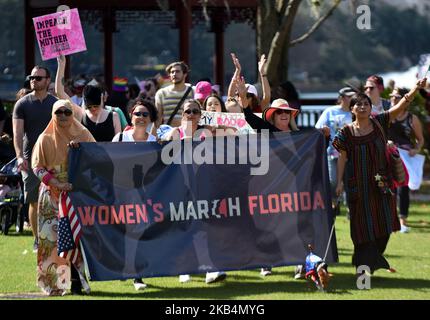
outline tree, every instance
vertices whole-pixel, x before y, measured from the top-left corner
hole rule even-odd
[[[301,36],[295,39],[291,39],[294,22],[301,4],[304,0],[260,0],[257,15],[257,50],[259,56],[264,53],[268,53],[267,69],[268,79],[273,87],[288,79],[288,53],[290,48],[304,41],[312,35],[333,12],[340,5],[341,0],[332,0],[329,9],[315,21],[315,23]],[[313,10],[319,13],[323,0],[311,0]]]

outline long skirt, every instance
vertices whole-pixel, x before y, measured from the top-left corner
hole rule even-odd
[[[38,211],[38,241],[37,264],[37,284],[46,295],[64,295],[71,285],[71,273],[70,262],[65,259],[58,256],[57,246],[58,214],[59,193],[46,186],[44,183],[41,183],[39,192]],[[83,275],[84,266],[82,256],[79,255],[78,261],[74,264],[77,270]],[[86,280],[80,278],[81,282]]]
[[[352,259],[352,263],[356,268],[360,266],[365,266],[369,267],[371,273],[379,269],[389,269],[390,267],[389,262],[382,256],[388,244],[389,236],[385,237],[381,238],[374,241],[361,244],[354,244],[354,251]]]

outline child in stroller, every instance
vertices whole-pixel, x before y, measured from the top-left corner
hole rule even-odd
[[[22,182],[21,175],[18,171],[16,164],[16,157],[6,164],[0,169],[0,231],[2,231],[4,235],[7,235],[10,227],[15,223],[17,232],[22,232],[23,228],[24,218],[21,211],[23,193],[22,195]]]

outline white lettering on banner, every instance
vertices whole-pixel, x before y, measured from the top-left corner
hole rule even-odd
[[[241,216],[240,200],[238,196],[234,198],[216,199],[211,201],[203,200],[180,202],[176,205],[172,202],[169,203],[170,209],[170,221],[186,221],[191,219],[196,220],[210,219],[211,216],[218,219],[236,216]]]

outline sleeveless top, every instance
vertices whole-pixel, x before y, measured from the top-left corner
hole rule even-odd
[[[388,131],[388,139],[393,141],[397,146],[407,150],[411,149],[414,147],[411,141],[411,137],[413,136],[412,118],[412,114],[409,113],[405,119],[401,120],[397,120],[397,119],[392,122]]]
[[[115,131],[113,121],[113,113],[109,111],[109,114],[105,121],[100,123],[95,123],[85,114],[82,120],[82,124],[90,131],[94,138],[98,142],[104,142],[111,141],[115,135]]]

